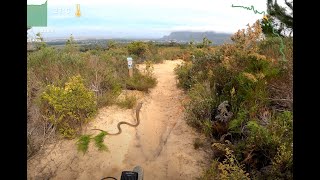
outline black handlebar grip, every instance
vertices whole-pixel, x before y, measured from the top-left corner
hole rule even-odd
[[[121,180],[138,180],[138,173],[137,172],[129,171],[123,171],[121,175]]]

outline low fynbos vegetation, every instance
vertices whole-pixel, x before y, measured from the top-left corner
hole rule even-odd
[[[77,142],[77,149],[85,154],[87,152],[91,138],[91,135],[84,135],[80,136]]]
[[[148,90],[149,89],[153,87],[157,84],[157,80],[156,79],[153,75],[153,65],[151,61],[150,60],[146,60],[148,61],[145,61],[146,67],[144,71],[145,72],[141,72],[136,69],[134,69],[134,72],[133,77],[128,78],[126,81],[126,88],[132,90],[136,90],[143,91],[147,92]]]
[[[233,154],[232,150],[228,149],[230,148],[225,148],[225,159],[221,162],[217,161],[219,160],[214,160],[211,165],[211,168],[207,170],[202,178],[202,179],[207,180],[229,180],[234,179],[234,180],[238,179],[245,180],[250,180],[249,175],[244,169],[244,166],[240,164],[236,158]]]
[[[140,41],[136,41],[131,43],[127,46],[128,50],[128,53],[131,55],[136,55],[138,57],[143,59],[144,61],[149,53],[150,55],[150,51],[147,44]]]
[[[193,142],[194,149],[198,149],[204,146],[204,144],[200,138],[195,138],[194,140],[194,144]]]
[[[100,133],[94,137],[91,136],[93,135],[81,135],[78,139],[76,143],[77,147],[77,149],[79,152],[83,152],[84,155],[88,150],[89,146],[89,145],[92,139],[93,139],[96,147],[99,151],[108,151],[108,147],[104,144],[104,138],[106,137],[107,133],[108,132],[102,132]]]
[[[108,151],[108,149],[106,145],[104,143],[104,139],[107,134],[106,132],[102,132],[100,133],[96,136],[94,137],[95,145],[98,149],[100,151]]]
[[[110,105],[117,103],[116,99],[121,94],[122,90],[131,89],[143,91],[147,91],[156,85],[156,80],[151,73],[141,73],[134,67],[134,76],[130,78],[128,72],[127,58],[131,53],[144,59],[144,55],[148,55],[148,61],[157,62],[151,56],[152,53],[157,53],[157,48],[154,44],[140,43],[134,43],[128,46],[118,45],[114,42],[108,42],[108,48],[84,49],[78,46],[72,36],[63,48],[56,48],[48,46],[43,46],[32,52],[28,52],[27,61],[27,111],[28,115],[27,132],[28,130],[27,139],[28,158],[35,154],[44,144],[53,140],[61,136],[67,138],[74,138],[80,135],[82,127],[90,120],[94,118],[98,108]],[[136,99],[128,97],[124,102],[120,103],[123,107],[130,108],[135,104]],[[104,147],[99,145],[100,149],[104,149]],[[134,59],[134,64],[139,59]]]
[[[194,60],[188,61],[175,69],[179,81],[178,86],[186,90],[190,99],[186,106],[187,112],[186,121],[192,126],[207,135],[208,139],[215,142],[212,147],[214,157],[212,167],[204,173],[202,179],[292,179],[293,168],[292,163],[293,130],[292,103],[292,38],[284,38],[285,48],[284,52],[287,61],[282,61],[282,55],[279,51],[280,42],[273,37],[260,40],[262,31],[258,21],[246,30],[239,31],[232,36],[233,44],[225,44],[217,48],[214,52],[204,50],[196,52]],[[221,148],[216,148],[219,143]]]
[[[130,96],[126,95],[124,98],[124,99],[118,101],[117,104],[119,107],[123,108],[130,109],[134,107],[137,101],[137,98],[134,96]]]
[[[44,120],[54,125],[60,133],[62,135],[65,137],[72,138],[79,133],[84,123],[86,123],[95,115],[97,106],[95,100],[94,93],[88,89],[84,86],[83,81],[80,76],[74,76],[69,79],[64,88],[57,87],[53,85],[48,85],[46,89],[41,96],[41,114],[43,114]]]
[[[144,75],[140,73],[140,72],[136,70],[134,73],[133,77],[127,79],[126,82],[126,88],[130,90],[136,90],[143,91],[147,92],[149,88],[151,88],[155,86],[157,82],[155,77]]]

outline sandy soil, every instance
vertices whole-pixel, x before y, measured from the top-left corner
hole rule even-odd
[[[28,179],[79,179],[83,180],[88,179],[100,179],[107,176],[112,176],[120,179],[121,172],[125,170],[131,170],[137,165],[143,166],[144,172],[144,180],[171,179],[176,180],[181,179],[194,179],[202,173],[204,167],[208,167],[208,154],[201,149],[196,150],[192,147],[194,139],[201,136],[185,123],[184,118],[184,110],[181,103],[184,98],[183,92],[176,87],[176,80],[173,71],[174,67],[182,61],[176,60],[174,61],[164,61],[164,63],[154,65],[154,74],[158,81],[157,86],[139,100],[143,102],[140,112],[140,125],[135,128],[126,125],[122,125],[122,134],[115,136],[107,136],[104,142],[108,146],[109,152],[101,152],[97,150],[91,142],[88,152],[84,155],[77,151],[75,144],[76,140],[61,140],[57,143],[46,146],[43,152],[28,161]],[[116,124],[121,121],[127,121],[135,124],[135,112],[133,109],[129,110],[124,110],[114,106],[100,109],[97,117],[87,126],[86,133],[96,134],[99,132],[89,130],[93,128],[105,129],[111,133],[117,132]],[[142,64],[139,69],[145,69]]]

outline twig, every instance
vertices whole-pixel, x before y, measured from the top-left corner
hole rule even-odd
[[[29,132],[27,133],[31,136],[33,132],[36,128],[33,128],[31,132]]]
[[[52,133],[52,131],[53,133],[56,128],[57,127],[55,127],[53,128],[52,128],[51,132],[49,134],[45,139],[40,147],[40,150],[38,151],[41,151],[46,141],[50,136]]]
[[[265,98],[272,101],[286,101],[293,102],[293,100],[291,99],[277,99],[269,98]]]
[[[277,109],[275,108],[276,111],[284,112],[288,110],[282,109]]]

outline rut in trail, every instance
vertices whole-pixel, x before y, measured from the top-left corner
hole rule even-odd
[[[187,125],[184,119],[184,110],[181,103],[185,96],[182,91],[176,87],[176,81],[173,68],[183,61],[177,60],[174,61],[164,61],[164,63],[154,65],[154,74],[158,81],[158,85],[142,98],[143,105],[140,111],[140,124],[136,128],[124,125],[122,127],[122,133],[116,136],[106,136],[104,143],[108,146],[109,152],[100,152],[94,147],[93,143],[90,144],[88,152],[84,155],[76,151],[75,140],[62,140],[55,144],[48,145],[43,153],[39,154],[28,162],[28,179],[88,179],[93,180],[109,176],[113,176],[119,179],[122,171],[127,170],[132,170],[134,166],[139,165],[144,168],[144,179],[149,180],[175,179],[196,179],[208,165],[208,154],[201,149],[195,150],[193,147],[193,140],[201,135]],[[90,123],[87,128],[87,133],[97,134],[97,131],[89,131],[93,128],[97,128],[104,129],[112,133],[117,131],[117,122],[124,121],[135,124],[135,114],[134,110],[123,110],[115,106],[100,109],[98,115],[95,120]],[[145,69],[144,65],[140,65],[139,69]]]

